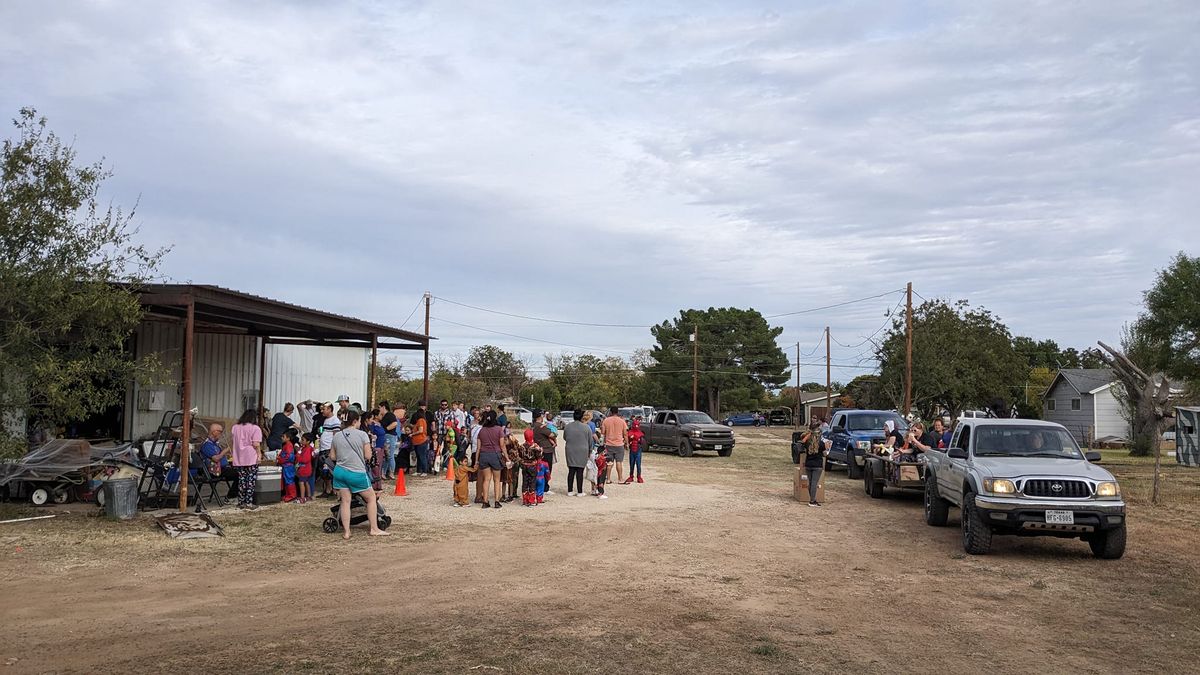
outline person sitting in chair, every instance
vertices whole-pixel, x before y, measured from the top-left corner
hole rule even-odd
[[[200,453],[209,464],[210,473],[226,482],[228,486],[228,499],[237,499],[237,471],[229,463],[230,449],[220,447],[220,438],[224,431],[223,426],[219,423],[214,423],[209,426],[208,437],[200,448]]]

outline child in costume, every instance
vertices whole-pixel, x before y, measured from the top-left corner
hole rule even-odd
[[[437,465],[435,469],[435,473],[440,473],[441,468],[445,467],[448,473],[450,469],[451,448],[457,448],[457,430],[455,424],[451,423],[446,426],[444,440],[441,452],[437,458]]]
[[[315,480],[313,465],[315,448],[314,444],[316,437],[315,433],[310,432],[303,435],[301,447],[297,454],[296,471],[299,494],[298,503],[302,504],[306,503],[312,499]]]
[[[596,454],[595,462],[597,471],[596,492],[599,499],[607,499],[605,492],[605,484],[607,480],[609,471],[609,461],[606,452],[601,451]]]
[[[538,466],[542,459],[542,451],[538,445],[523,445],[519,450],[521,459],[522,479],[522,501],[523,505],[531,507],[536,505],[537,501],[537,488],[536,490]]]
[[[535,466],[535,476],[536,482],[535,487],[536,503],[540,504],[544,503],[544,495],[550,475],[550,465],[543,459],[539,459]]]
[[[629,449],[629,476],[622,484],[632,484],[635,480],[635,471],[636,473],[636,482],[643,483],[641,466],[642,460],[642,447],[645,435],[641,428],[640,419],[633,419],[631,428],[628,433]]]
[[[283,502],[288,503],[296,500],[296,490],[297,471],[296,464],[297,458],[296,447],[294,443],[295,431],[290,428],[285,435],[283,444],[277,455],[277,462],[281,468],[281,476],[283,487]]]
[[[454,506],[458,507],[467,506],[469,503],[469,486],[473,479],[476,471],[464,461],[460,462],[456,460],[452,460],[451,465],[451,469],[454,473],[453,493],[454,501]]]

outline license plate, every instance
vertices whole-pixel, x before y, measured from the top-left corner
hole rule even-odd
[[[722,450],[724,446],[720,445],[715,445],[714,448],[716,450]]]
[[[1074,515],[1073,511],[1045,511],[1045,522],[1049,524],[1070,525],[1074,525]]]

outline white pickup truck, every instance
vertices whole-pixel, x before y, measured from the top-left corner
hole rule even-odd
[[[946,526],[950,507],[960,507],[963,549],[971,555],[988,554],[994,534],[1052,536],[1084,539],[1095,556],[1106,559],[1120,559],[1126,548],[1126,509],[1117,481],[1108,471],[1092,463],[1100,459],[1099,453],[1083,453],[1065,427],[1044,421],[1008,419],[960,419],[948,449],[926,452],[925,519],[930,526]]]

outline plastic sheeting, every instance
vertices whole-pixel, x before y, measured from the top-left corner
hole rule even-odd
[[[33,450],[18,461],[0,464],[0,487],[19,480],[23,481],[84,480],[88,469],[100,469],[116,466],[121,463],[141,467],[136,451],[132,444],[117,446],[92,446],[84,440],[60,439],[52,440]]]

